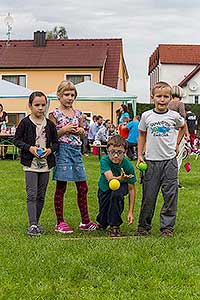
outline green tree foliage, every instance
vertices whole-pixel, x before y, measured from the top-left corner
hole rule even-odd
[[[52,29],[54,30],[48,31],[47,32],[46,36],[48,40],[51,39],[68,39],[68,35],[66,30],[65,27],[61,26],[60,27],[56,26]]]

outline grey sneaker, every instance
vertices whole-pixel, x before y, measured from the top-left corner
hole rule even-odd
[[[46,234],[46,230],[44,229],[42,225],[38,224],[37,227],[38,228],[40,233],[42,234]]]
[[[38,225],[31,225],[27,230],[27,235],[32,236],[40,236],[41,234],[41,233],[38,227],[36,226]]]

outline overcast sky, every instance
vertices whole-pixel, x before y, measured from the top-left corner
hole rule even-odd
[[[137,96],[140,102],[149,102],[149,78],[147,74],[149,57],[158,45],[162,43],[197,44],[200,42],[200,24],[199,20],[200,12],[200,0],[194,0],[187,1],[177,0],[76,0],[36,0],[32,1],[12,0],[0,0],[0,39],[6,39],[6,33],[7,29],[4,23],[5,16],[10,12],[14,19],[11,37],[13,39],[33,39],[33,32],[37,30],[51,30],[55,26],[64,26],[67,30],[69,38],[123,38],[124,56],[129,75],[128,88],[128,92]]]

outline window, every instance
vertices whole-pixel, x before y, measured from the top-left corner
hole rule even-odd
[[[78,75],[66,75],[66,80],[68,80],[72,82],[74,83],[72,84],[77,84],[84,81],[89,80],[91,80],[91,75],[80,75],[76,74]]]
[[[2,79],[7,81],[21,86],[26,87],[26,75],[2,75]]]
[[[25,117],[25,113],[8,113],[8,126],[12,126],[15,125],[17,126],[21,120]]]

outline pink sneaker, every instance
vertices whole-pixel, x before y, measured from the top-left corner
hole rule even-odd
[[[61,223],[55,226],[55,231],[58,232],[62,233],[67,234],[73,233],[73,231],[69,226],[69,225],[64,222],[61,222]]]
[[[85,231],[91,231],[96,230],[97,224],[91,221],[90,222],[86,224],[80,223],[79,228],[80,230]]]

